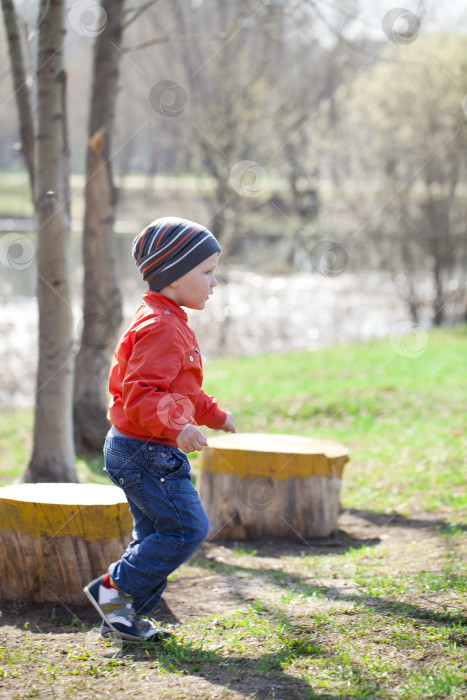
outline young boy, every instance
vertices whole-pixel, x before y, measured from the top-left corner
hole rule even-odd
[[[105,470],[114,483],[124,490],[134,522],[133,540],[120,560],[111,564],[107,573],[88,584],[83,591],[102,617],[101,635],[105,636],[112,631],[124,640],[158,639],[168,634],[147,617],[159,600],[167,584],[167,577],[197,549],[208,535],[209,522],[198,495],[190,480],[190,466],[185,453],[200,450],[208,443],[198,424],[235,433],[232,414],[219,408],[215,399],[202,390],[202,369],[201,356],[195,335],[187,324],[187,316],[182,307],[202,310],[217,283],[214,273],[220,252],[218,241],[204,226],[182,219],[165,218],[154,221],[134,239],[133,254],[137,265],[149,287],[131,324],[119,341],[111,364],[109,388],[111,395],[108,418],[112,425],[104,445]]]

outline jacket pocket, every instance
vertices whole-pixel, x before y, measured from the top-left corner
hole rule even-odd
[[[184,353],[183,367],[185,370],[196,369],[201,369],[202,367],[201,354],[198,348],[192,347]]]

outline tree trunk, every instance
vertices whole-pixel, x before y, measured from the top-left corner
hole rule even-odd
[[[7,37],[12,74],[19,121],[19,127],[22,150],[28,171],[31,191],[31,196],[34,197],[34,124],[29,89],[27,84],[20,36],[15,8],[12,0],[2,0],[2,6]]]
[[[107,398],[107,384],[110,358],[116,341],[122,318],[121,297],[117,278],[114,233],[114,221],[117,198],[112,175],[112,155],[111,146],[118,89],[120,52],[124,0],[103,0],[102,7],[108,19],[104,30],[96,39],[94,54],[93,81],[89,123],[89,138],[87,155],[83,244],[84,275],[82,335],[81,343],[76,362],[74,396],[74,432],[76,448],[79,453],[101,452],[104,439],[109,426],[106,418]]]
[[[72,430],[73,348],[73,324],[70,294],[70,221],[69,160],[65,104],[66,82],[63,51],[65,30],[64,25],[65,2],[58,0],[40,0],[37,69],[37,123],[35,161],[36,183],[35,200],[38,234],[39,361],[37,377],[33,452],[24,480],[36,482],[76,481],[75,460]]]
[[[438,327],[443,325],[445,316],[445,307],[446,305],[443,291],[442,274],[437,260],[434,265],[433,275],[436,293],[433,302],[433,325]]]

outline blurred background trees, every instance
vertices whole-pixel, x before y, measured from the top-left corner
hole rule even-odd
[[[445,321],[448,296],[465,282],[467,251],[465,192],[466,172],[466,116],[462,110],[463,90],[467,65],[467,54],[464,39],[459,36],[437,35],[419,38],[408,46],[388,46],[380,53],[380,59],[354,80],[339,96],[341,116],[339,134],[340,147],[352,166],[352,173],[366,201],[362,203],[363,225],[351,240],[352,249],[365,243],[372,246],[379,264],[399,275],[400,286],[404,290],[413,320],[419,322],[418,308],[422,300],[423,286],[416,283],[429,275],[432,281],[432,321],[437,326]]]

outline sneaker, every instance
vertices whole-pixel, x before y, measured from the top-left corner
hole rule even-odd
[[[135,618],[138,629],[139,635],[138,641],[149,640],[156,642],[170,637],[171,633],[167,630],[156,625],[155,622],[147,618],[140,617],[136,614]],[[105,621],[103,621],[100,630],[100,635],[102,639],[112,638],[115,634],[114,630],[109,627]]]
[[[132,596],[129,595],[120,590],[103,584],[104,576],[100,576],[86,586],[83,590],[87,597],[104,621],[110,630],[112,630],[121,638],[130,641],[140,641],[142,637],[140,629],[138,627],[138,620],[134,609]]]

